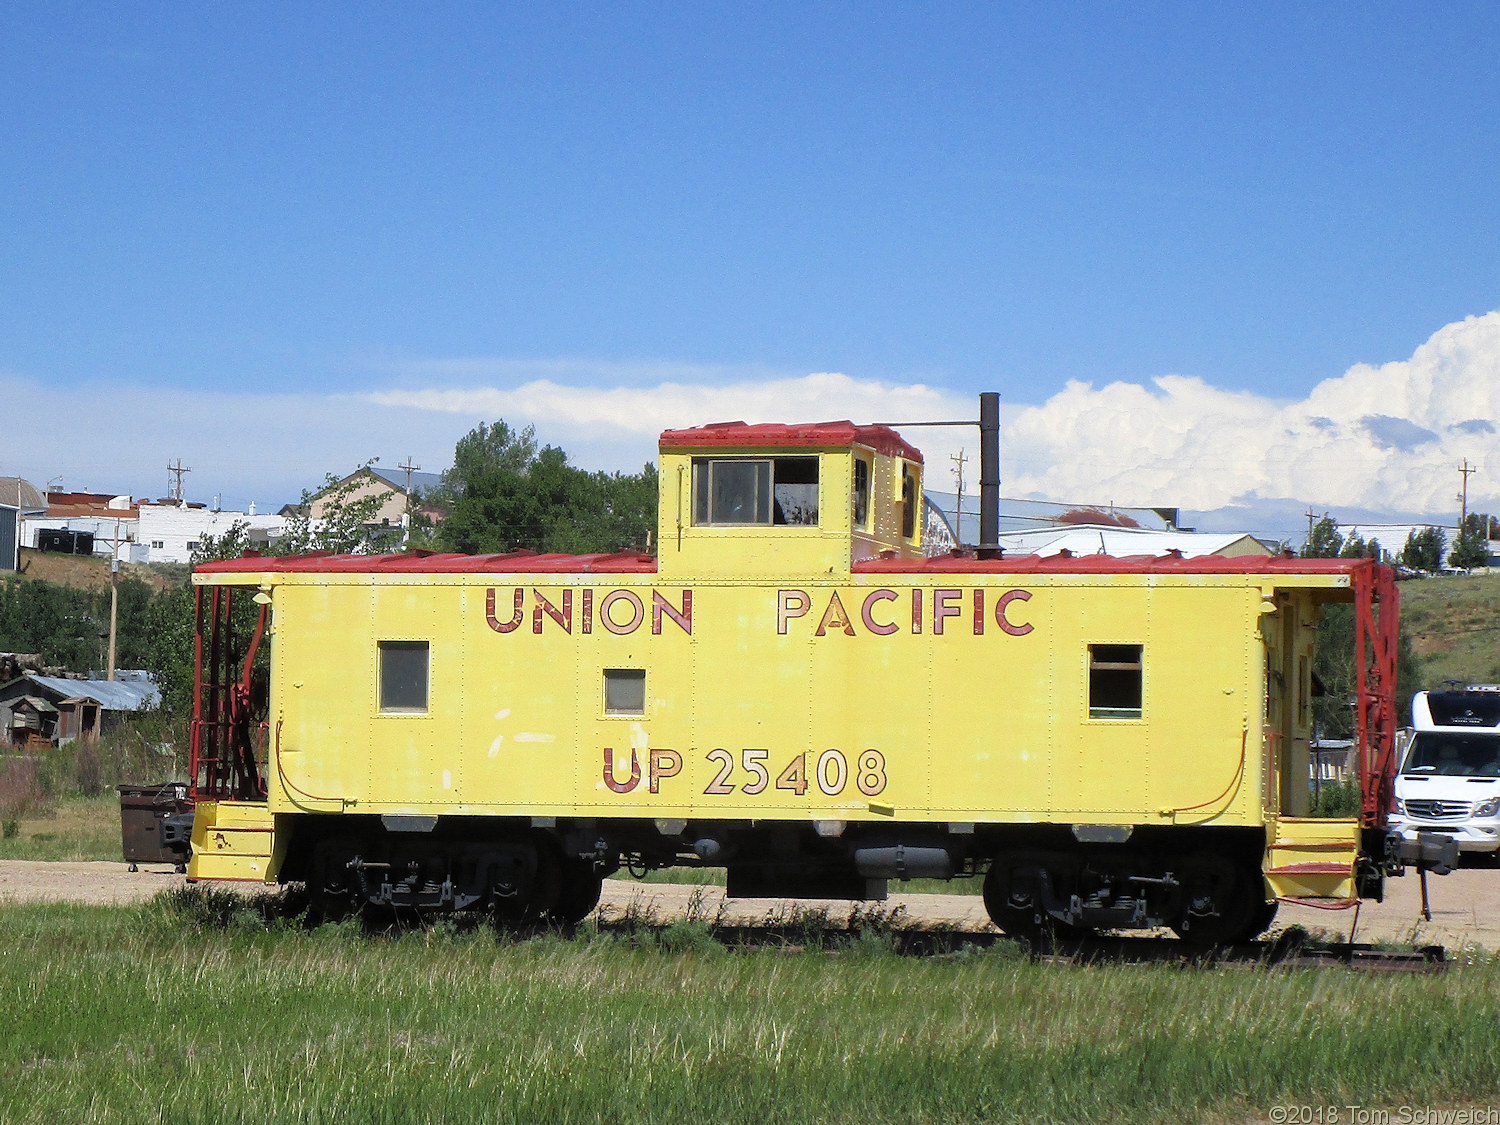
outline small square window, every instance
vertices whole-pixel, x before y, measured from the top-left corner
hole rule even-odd
[[[428,708],[429,666],[429,644],[424,641],[380,641],[379,647],[380,708],[381,712],[426,712]]]
[[[604,705],[606,715],[626,715],[643,716],[645,712],[645,671],[641,669],[604,669]]]
[[[1120,719],[1141,719],[1142,713],[1143,645],[1098,644],[1089,646],[1089,714],[1091,718]]]

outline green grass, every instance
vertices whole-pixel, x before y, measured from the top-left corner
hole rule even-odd
[[[829,951],[725,950],[691,922],[653,931],[500,940],[486,928],[454,926],[372,936],[349,924],[311,929],[272,921],[233,896],[178,893],[132,909],[50,906],[0,906],[0,1007],[8,1024],[0,1043],[0,1120],[19,1123],[64,1121],[713,1122],[1156,1122],[1243,1118],[1281,1104],[1445,1105],[1492,1098],[1500,1085],[1500,964],[1479,958],[1441,975],[1376,975],[1349,971],[1032,963],[1007,944],[944,958],[901,958],[876,933]]]
[[[1470,576],[1437,577],[1400,583],[1402,629],[1412,637],[1413,646],[1422,663],[1422,688],[1438,688],[1448,678],[1467,683],[1500,683],[1500,573],[1476,572]]]
[[[58,801],[51,815],[20,819],[14,836],[0,839],[0,860],[82,861],[103,860],[123,860],[119,796],[112,791],[106,794],[90,798],[75,797]]]

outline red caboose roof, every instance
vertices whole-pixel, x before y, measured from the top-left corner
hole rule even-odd
[[[557,573],[654,573],[658,567],[656,557],[637,553],[573,555],[552,553],[519,552],[476,555],[412,552],[396,554],[370,555],[344,554],[312,554],[281,556],[247,556],[198,564],[194,572],[206,574],[243,573]]]
[[[856,574],[878,573],[1029,574],[1124,574],[1128,573],[1220,575],[1255,574],[1353,575],[1378,568],[1373,559],[1305,558],[1288,555],[1270,557],[1255,555],[1229,557],[1208,555],[1189,557],[1169,553],[1165,555],[1110,556],[1106,555],[1008,555],[998,559],[977,559],[972,557],[949,555],[917,559],[873,559],[856,562],[851,569]]]
[[[863,560],[852,565],[854,574],[1044,575],[1049,574],[1260,574],[1353,575],[1378,569],[1370,559],[1309,559],[1287,556],[1199,557],[1155,556],[1025,556],[986,560],[965,556],[941,556],[923,559]],[[194,569],[201,574],[259,573],[354,573],[499,574],[592,573],[649,574],[657,572],[657,558],[634,553],[574,555],[522,552],[482,555],[412,553],[378,555],[339,555],[249,556],[200,564]]]
[[[751,424],[740,421],[715,423],[704,426],[662,431],[659,443],[662,449],[734,448],[809,448],[863,445],[885,455],[902,457],[916,463],[923,463],[922,454],[890,427],[875,425],[859,426],[848,420],[815,423],[795,424],[764,423]]]

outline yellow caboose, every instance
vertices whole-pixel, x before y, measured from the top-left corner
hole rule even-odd
[[[1166,926],[1201,941],[1237,940],[1263,930],[1281,898],[1344,905],[1374,895],[1397,862],[1383,831],[1391,784],[1396,596],[1390,573],[1367,560],[922,556],[922,456],[891,428],[840,423],[753,426],[736,423],[663,433],[658,556],[441,555],[245,558],[198,567],[200,688],[193,729],[197,808],[190,878],[303,881],[326,910],[373,905],[494,909],[503,916],[577,920],[596,904],[606,874],[687,864],[725,867],[730,896],[883,897],[888,879],[983,875],[989,913],[1008,932]],[[1307,818],[1315,629],[1325,604],[1353,601],[1358,625],[1360,818]]]

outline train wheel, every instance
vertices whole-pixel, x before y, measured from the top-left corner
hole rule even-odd
[[[563,863],[555,847],[549,842],[545,842],[536,847],[536,866],[523,916],[526,922],[540,922],[550,917],[563,887]]]
[[[562,859],[554,845],[545,839],[509,842],[498,851],[494,868],[496,878],[491,901],[494,919],[501,926],[542,922],[550,916],[562,887]]]
[[[1234,944],[1251,940],[1262,932],[1267,924],[1260,872],[1218,857],[1202,857],[1188,865],[1184,912],[1170,927],[1184,940],[1206,946]]]
[[[320,920],[338,921],[348,917],[358,911],[363,901],[356,877],[348,865],[362,850],[358,842],[350,838],[320,842],[314,851],[311,874],[306,884],[312,908]]]
[[[576,860],[564,860],[562,866],[562,877],[558,896],[550,911],[551,918],[565,925],[575,925],[588,915],[598,904],[602,891],[602,877],[596,871],[592,863]]]
[[[1077,940],[1088,936],[1093,932],[1089,928],[1060,921],[1050,916],[1036,905],[1031,894],[1017,889],[1013,884],[1010,868],[997,861],[992,864],[984,882],[982,894],[986,909],[993,923],[1007,935],[1035,945],[1050,945],[1060,941]]]

